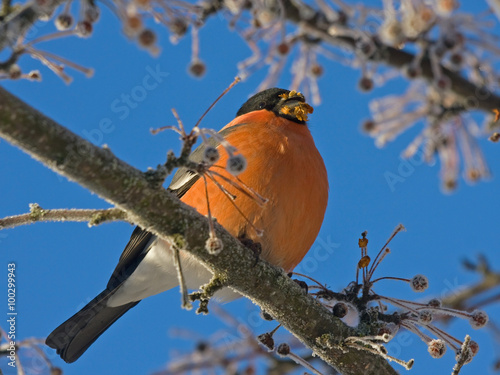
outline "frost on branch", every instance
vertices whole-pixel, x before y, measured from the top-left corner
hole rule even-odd
[[[386,296],[376,293],[374,287],[381,281],[401,281],[409,284],[408,291],[421,292],[428,288],[429,282],[425,276],[417,275],[408,279],[390,276],[373,278],[378,266],[390,252],[388,245],[397,233],[405,229],[400,224],[372,261],[368,253],[368,237],[365,231],[357,242],[362,254],[357,266],[356,279],[340,292],[335,292],[308,276],[296,273],[288,275],[301,277],[293,280],[305,291],[313,297],[347,325],[354,328],[358,334],[342,340],[324,335],[316,339],[326,347],[353,348],[375,354],[409,369],[415,364],[412,359],[406,361],[393,357],[384,345],[391,341],[399,332],[406,330],[420,338],[424,343],[431,358],[442,358],[450,349],[455,355],[457,363],[455,368],[459,370],[462,366],[470,362],[478,352],[480,346],[467,335],[465,342],[457,339],[438,326],[439,322],[451,317],[464,319],[469,322],[473,329],[485,327],[488,323],[488,316],[484,311],[475,309],[471,312],[444,306],[440,299],[432,298],[418,302]],[[304,348],[291,337],[283,338],[279,332],[280,324],[270,331],[258,335],[250,331],[242,322],[223,313],[223,320],[237,325],[240,337],[233,337],[228,344],[227,340],[209,342],[203,340],[203,350],[175,356],[168,365],[165,374],[183,374],[193,370],[216,370],[225,363],[238,370],[244,369],[249,360],[265,359],[269,370],[276,366],[276,356],[282,358],[277,363],[285,365],[283,361],[288,360],[288,366],[281,368],[282,374],[295,373],[297,365],[303,367],[308,373],[319,374],[330,373],[331,369],[324,367],[325,364],[310,356]],[[214,334],[213,338],[227,335],[227,331],[223,330]],[[272,321],[272,317],[261,311],[262,319]],[[220,308],[215,304],[213,308],[218,317],[221,313]],[[188,338],[197,341],[195,334],[190,333]],[[308,285],[303,279],[313,283]]]
[[[0,325],[0,359],[5,369],[10,367],[16,369],[11,372],[20,375],[34,373],[48,373],[51,375],[63,375],[62,369],[56,366],[52,363],[53,357],[46,354],[45,350],[45,338],[29,338],[17,341],[14,343],[10,337],[13,334],[8,330],[4,330]],[[8,324],[5,328],[9,328]]]
[[[407,92],[377,99],[370,106],[373,118],[365,122],[364,129],[381,147],[416,124],[422,124],[420,133],[402,154],[408,158],[420,151],[429,162],[436,157],[441,161],[441,177],[444,191],[455,189],[462,171],[466,181],[473,182],[489,177],[489,171],[476,138],[481,137],[495,141],[499,123],[492,113],[500,107],[497,87],[500,78],[497,72],[500,51],[498,47],[498,6],[494,0],[483,4],[484,12],[470,14],[462,12],[458,1],[441,0],[383,1],[377,6],[369,6],[361,2],[337,0],[333,2],[318,0],[311,4],[302,1],[280,0],[261,1],[219,0],[200,0],[195,2],[158,0],[127,0],[110,3],[113,13],[121,20],[123,33],[153,55],[159,54],[158,24],[168,29],[171,43],[178,43],[186,34],[191,36],[192,50],[188,70],[195,77],[202,77],[208,69],[201,55],[199,36],[210,17],[217,14],[226,20],[229,29],[237,31],[250,49],[251,55],[238,64],[239,74],[244,78],[261,69],[267,69],[268,73],[261,83],[259,89],[275,86],[287,65],[291,67],[292,80],[289,88],[303,91],[316,105],[321,101],[319,80],[331,62],[344,64],[360,71],[359,88],[363,91],[370,91],[385,84],[389,79],[400,78],[410,81]],[[69,84],[71,77],[66,71],[69,66],[91,77],[93,71],[54,53],[40,49],[38,45],[56,38],[72,36],[84,38],[92,36],[100,14],[99,5],[89,0],[79,0],[77,12],[66,0],[36,0],[21,7],[10,6],[9,0],[5,0],[0,21],[0,50],[10,49],[10,57],[0,63],[0,79],[20,79],[41,80],[39,71],[25,72],[17,63],[20,55],[27,54],[40,61]],[[40,36],[30,41],[25,36],[34,22],[49,19],[54,23],[54,32]],[[477,110],[482,110],[482,116],[470,116]],[[488,3],[494,12],[487,12]],[[332,87],[329,81],[324,87]]]
[[[343,345],[374,353],[410,369],[413,364],[413,360],[405,361],[391,356],[383,345],[393,339],[400,330],[404,329],[416,335],[427,345],[429,354],[434,358],[440,358],[445,355],[447,347],[454,351],[459,359],[461,348],[463,343],[436,325],[435,322],[444,316],[460,318],[468,321],[473,329],[485,327],[488,322],[488,316],[483,310],[476,310],[469,312],[451,308],[443,307],[440,300],[434,298],[426,302],[416,302],[378,294],[374,289],[375,284],[383,280],[401,281],[409,284],[411,289],[415,292],[421,292],[428,288],[429,282],[425,276],[417,275],[409,279],[391,276],[373,278],[374,274],[378,266],[390,252],[388,245],[397,233],[406,229],[400,224],[372,261],[368,253],[368,243],[367,232],[363,232],[358,244],[361,251],[361,257],[358,263],[356,274],[356,280],[351,283],[341,292],[333,292],[317,281],[305,275],[295,274],[301,277],[305,277],[316,284],[307,286],[311,295],[315,296],[319,301],[346,324],[357,329],[359,336],[349,337],[344,341]],[[474,340],[469,343],[474,349],[470,351],[470,358],[461,364],[469,363],[480,347]],[[389,305],[398,310],[390,311]],[[329,339],[323,337],[327,345]]]
[[[281,375],[295,374],[300,365],[286,358],[281,357],[274,346],[271,350],[262,345],[261,336],[257,337],[256,329],[252,328],[259,317],[251,313],[244,317],[235,318],[223,309],[220,305],[214,304],[211,311],[226,326],[207,337],[202,337],[195,330],[178,327],[170,331],[172,338],[176,340],[186,340],[192,343],[192,350],[187,351],[173,350],[170,356],[171,360],[166,364],[165,368],[154,374],[161,375],[186,375],[194,372],[205,373],[223,373],[254,374],[264,367]],[[313,373],[309,368],[310,373],[331,374],[333,370],[319,359],[312,356],[310,350],[306,349],[300,341],[290,335],[279,335],[279,340],[285,340],[291,353],[299,353],[301,361],[311,361],[320,372]]]

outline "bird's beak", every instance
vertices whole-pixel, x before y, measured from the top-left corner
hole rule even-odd
[[[279,110],[280,114],[287,115],[295,118],[300,121],[304,122],[308,120],[308,114],[313,113],[313,107],[306,103],[303,95],[299,92],[293,90],[286,94],[281,94],[282,99],[280,102]]]

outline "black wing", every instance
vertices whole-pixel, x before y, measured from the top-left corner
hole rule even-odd
[[[168,190],[176,193],[180,199],[194,184],[200,177],[198,174],[190,170],[185,167],[181,167],[176,171],[168,188]],[[200,163],[203,159],[204,153],[207,146],[218,147],[220,143],[214,138],[210,137],[207,141],[207,143],[204,142],[193,151],[190,156],[190,160],[196,163]],[[227,128],[219,132],[222,137],[226,137],[230,133],[240,126],[245,124],[239,124],[228,128]]]
[[[112,290],[120,285],[131,275],[145,255],[147,251],[144,251],[149,245],[153,237],[152,233],[144,230],[143,231],[138,225],[134,230],[129,241],[121,254],[119,261],[107,285],[107,289]]]
[[[137,226],[134,230],[107,285],[107,290],[112,290],[120,285],[132,274],[140,262],[144,258],[151,243],[155,237],[153,234]],[[170,184],[168,190],[174,193],[180,198],[189,190],[200,177],[198,174],[184,167],[180,167],[174,175]],[[204,142],[194,150],[190,156],[191,161],[198,163],[202,161],[205,149],[207,144]],[[219,134],[224,137],[243,124],[239,124],[220,131]],[[220,143],[211,136],[208,141],[208,146],[217,147]]]

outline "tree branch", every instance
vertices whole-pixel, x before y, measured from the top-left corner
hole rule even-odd
[[[0,20],[0,51],[2,51],[5,47],[14,45],[14,44],[18,37],[23,36],[33,25],[40,17],[50,15],[60,4],[67,0],[48,0],[43,7],[36,4],[36,2],[29,2],[16,10],[9,14],[4,14],[5,18],[4,20]]]
[[[290,22],[296,25],[312,40],[321,41],[335,47],[341,47],[355,54],[357,53],[359,39],[350,36],[342,35],[334,36],[329,33],[329,28],[338,24],[344,27],[348,27],[341,22],[333,22],[328,20],[321,10],[317,10],[302,1],[282,0],[285,13],[284,17]],[[500,97],[482,87],[476,85],[459,74],[454,72],[440,64],[439,67],[445,77],[449,78],[451,85],[448,90],[452,92],[464,101],[465,106],[470,105],[471,98],[478,109],[488,112],[500,108]],[[376,35],[366,35],[372,38],[377,50],[366,58],[372,61],[382,63],[388,66],[401,70],[415,61],[415,55],[404,50],[388,46],[377,40]],[[420,62],[421,76],[430,82],[435,78],[429,57],[423,57]],[[219,0],[212,0],[212,8],[207,8],[204,17],[217,13],[224,7],[223,2]]]
[[[290,21],[299,25],[306,25],[305,29],[314,36],[319,37],[325,42],[334,46],[340,45],[356,54],[358,40],[347,36],[331,36],[328,32],[328,28],[332,25],[325,22],[325,19],[321,12],[310,7],[306,4],[300,3],[290,0],[283,0],[286,13],[286,18]],[[500,97],[489,91],[485,92],[484,88],[477,86],[459,74],[452,71],[441,65],[440,66],[443,75],[449,78],[451,83],[450,90],[460,97],[466,102],[471,97],[477,100],[478,109],[489,112],[500,107]],[[370,59],[383,63],[394,68],[401,69],[410,64],[415,60],[415,55],[406,51],[385,45],[378,41],[376,44],[378,52],[371,55]],[[431,61],[427,58],[423,58],[420,63],[421,72],[423,77],[429,81],[433,81],[434,75],[431,65]],[[305,22],[302,15],[307,13],[314,14]],[[305,13],[301,8],[308,9]]]
[[[89,227],[111,221],[128,221],[127,213],[122,210],[117,208],[103,209],[43,209],[36,203],[34,204],[30,204],[30,212],[25,214],[17,215],[0,219],[0,230],[30,224],[37,222],[60,221],[88,222]]]
[[[78,183],[127,213],[131,221],[169,241],[174,241],[176,245],[192,254],[228,285],[250,299],[267,312],[325,361],[343,374],[396,374],[395,370],[379,356],[348,348],[340,348],[343,338],[360,334],[346,326],[329,311],[308,295],[281,270],[263,261],[255,262],[254,254],[224,230],[220,225],[216,225],[216,233],[224,245],[224,249],[219,255],[210,255],[204,247],[209,234],[207,219],[166,191],[151,184],[143,173],[115,157],[109,150],[95,146],[46,117],[0,87],[0,136],[27,153],[56,172]]]
[[[452,373],[452,375],[458,375],[463,366],[470,361],[470,359],[471,355],[469,351],[471,340],[470,336],[466,335],[465,339],[461,347],[460,351],[458,355],[457,362],[453,368]]]
[[[465,309],[478,308],[478,305],[483,306],[489,302],[494,301],[494,298],[498,298],[498,296],[490,296],[485,299],[478,301],[478,296],[500,286],[500,272],[491,269],[486,258],[480,255],[477,263],[468,260],[464,261],[465,266],[470,270],[477,272],[480,276],[481,280],[464,288],[458,288],[450,294],[442,299],[442,303],[446,306],[456,309]],[[473,304],[472,299],[476,299]]]
[[[320,41],[336,47],[340,46],[353,53],[357,54],[359,39],[351,36],[341,35],[332,36],[329,32],[330,27],[338,25],[346,27],[345,21],[329,21],[323,13],[301,1],[287,0],[282,0],[282,7],[285,11],[285,19],[294,24],[310,39]],[[18,37],[25,34],[30,27],[42,16],[51,14],[64,0],[50,0],[42,7],[33,3],[29,3],[8,15],[4,20],[0,20],[0,52],[6,47],[13,44]],[[488,112],[500,108],[500,97],[486,89],[473,83],[459,74],[448,69],[439,63],[439,68],[444,76],[450,80],[451,85],[448,90],[464,101],[464,108],[470,104],[471,99],[478,109]],[[415,61],[415,55],[409,52],[383,44],[375,35],[367,34],[367,38],[371,38],[377,50],[366,58],[372,61],[378,62],[397,69],[402,69]],[[199,1],[199,20],[204,23],[207,18],[226,8],[222,0]],[[420,62],[421,76],[430,82],[435,78],[430,59],[424,55]],[[8,66],[17,60],[18,55],[14,54],[3,66]],[[275,7],[282,8],[272,2],[266,5],[271,9]]]

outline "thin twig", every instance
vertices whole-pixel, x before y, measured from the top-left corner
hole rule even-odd
[[[469,359],[470,361],[469,355],[471,355],[469,348],[470,346],[471,337],[467,334],[466,336],[463,343],[461,347],[460,353],[458,356],[457,362],[453,368],[452,375],[458,375],[462,367],[466,364]]]
[[[222,92],[219,96],[209,107],[202,115],[198,120],[194,127],[195,128],[197,128],[201,122],[202,120],[206,115],[215,105],[228,91],[238,83],[242,80],[241,79],[240,77],[235,77],[234,81]]]
[[[106,222],[117,221],[129,221],[128,216],[124,211],[118,208],[102,209],[43,209],[36,204],[30,204],[30,213],[6,217],[0,220],[0,229],[13,228],[18,226],[31,224],[37,222],[62,222],[66,221],[77,222],[88,222],[89,227]]]
[[[187,310],[191,310],[193,306],[190,301],[189,298],[185,281],[184,275],[182,271],[182,268],[180,256],[180,251],[177,247],[172,245],[174,252],[174,263],[177,273],[179,284],[181,296],[181,307]]]

